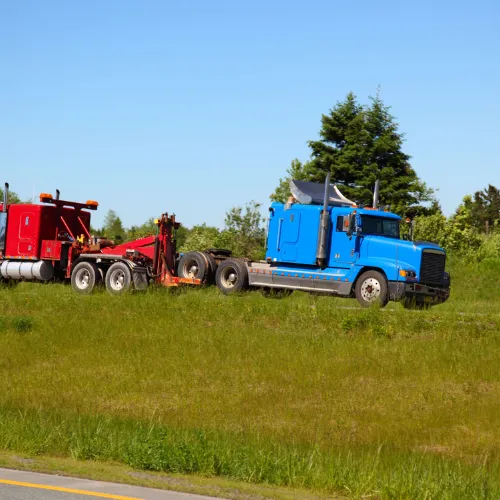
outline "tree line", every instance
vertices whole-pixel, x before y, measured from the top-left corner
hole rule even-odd
[[[416,238],[435,241],[448,250],[471,256],[490,255],[500,258],[500,190],[490,183],[484,190],[467,195],[451,217],[444,216],[434,190],[421,179],[411,165],[411,157],[403,151],[404,137],[389,107],[382,102],[379,92],[363,106],[351,91],[343,101],[339,101],[327,114],[322,115],[319,139],[308,141],[310,160],[303,162],[295,158],[271,196],[271,200],[285,202],[290,195],[289,180],[296,179],[324,183],[327,174],[331,173],[331,182],[337,184],[343,195],[359,204],[371,205],[375,180],[380,180],[379,203],[402,216],[415,221],[414,234]],[[265,235],[264,222],[259,210],[260,204],[253,201],[243,206],[234,207],[227,212],[223,229],[202,224],[190,228],[182,227],[176,232],[179,251],[213,248],[230,248],[234,254],[256,259],[264,256]],[[93,229],[94,234],[112,239],[118,242],[136,239],[157,232],[153,217],[139,226],[125,227],[116,211],[108,210],[102,228]],[[20,202],[19,196],[11,192],[10,199],[12,203]]]

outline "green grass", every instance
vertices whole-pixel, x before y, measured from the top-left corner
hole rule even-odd
[[[297,293],[283,300],[265,299],[257,291],[237,297],[223,297],[215,289],[167,291],[159,290],[117,298],[102,293],[80,298],[66,286],[24,284],[0,291],[0,448],[30,455],[67,456],[80,459],[120,461],[139,469],[222,477],[296,487],[356,497],[371,495],[384,498],[500,498],[500,264],[490,261],[476,267],[456,261],[452,267],[452,299],[428,311],[407,311],[395,303],[384,309],[361,310],[354,301]]]

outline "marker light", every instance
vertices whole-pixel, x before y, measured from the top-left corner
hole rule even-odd
[[[53,198],[53,196],[49,193],[41,193],[40,196],[40,201],[43,202],[46,200],[52,200]]]
[[[97,201],[91,200],[87,200],[86,205],[98,207],[98,205],[99,205]]]

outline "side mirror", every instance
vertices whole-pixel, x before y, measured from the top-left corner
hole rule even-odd
[[[415,223],[416,221],[414,219],[412,220],[408,218],[407,218],[405,222],[409,225],[409,233],[407,238],[402,237],[404,238],[402,239],[407,239],[411,241],[413,241],[414,231],[415,227]]]
[[[352,237],[352,236],[356,231],[356,216],[355,212],[353,212],[348,215],[348,227],[346,233],[348,237]]]

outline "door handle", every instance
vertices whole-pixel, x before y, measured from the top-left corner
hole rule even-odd
[[[280,218],[279,221],[277,239],[277,251],[280,251],[280,241],[282,228],[283,218]]]

